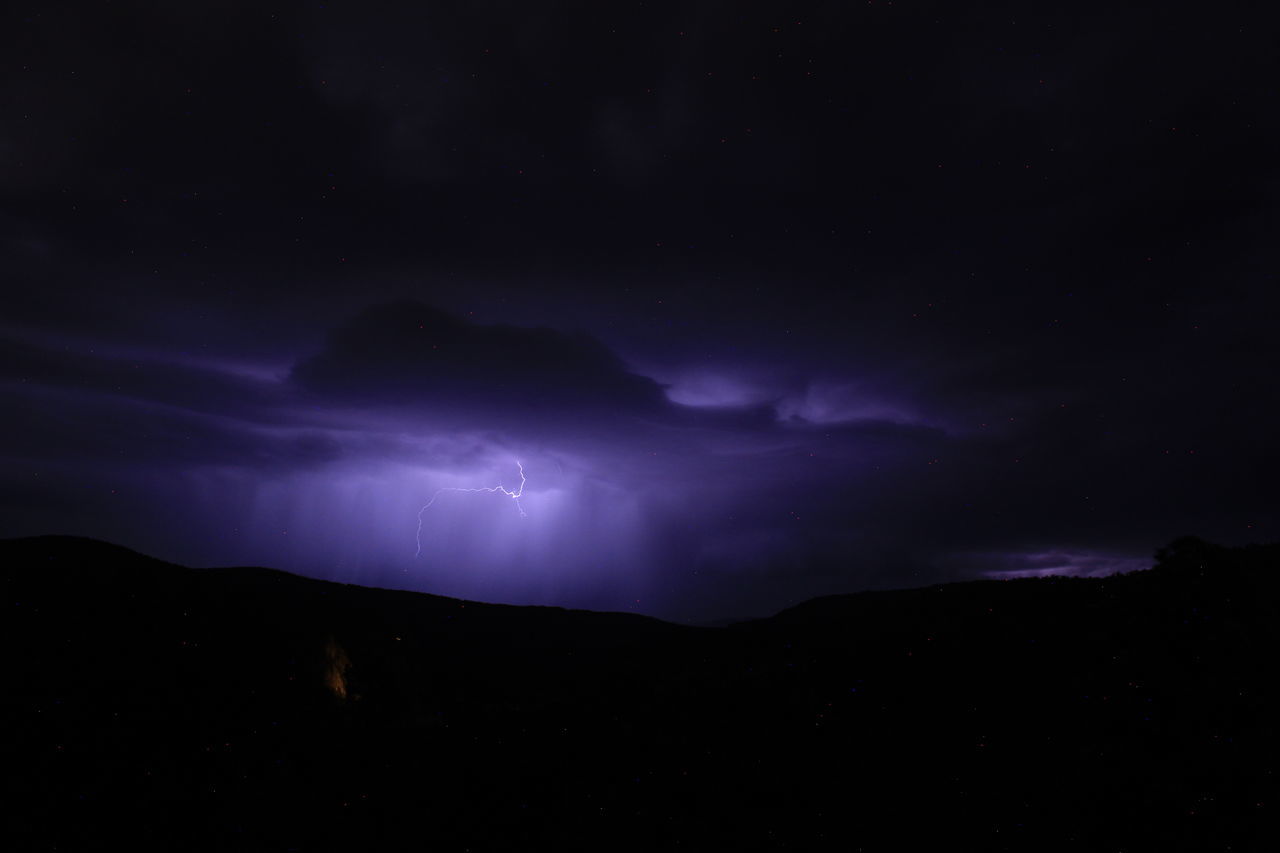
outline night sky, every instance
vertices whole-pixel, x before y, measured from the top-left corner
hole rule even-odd
[[[1278,540],[1277,450],[1278,55],[1264,5],[910,2],[280,3],[20,2],[0,26],[0,248],[4,284],[0,328],[0,535],[69,534],[98,537],[188,565],[266,564],[309,576],[503,602],[631,610],[685,621],[764,615],[820,594],[1052,572],[1090,575],[1146,567],[1154,549],[1186,533],[1229,544]]]

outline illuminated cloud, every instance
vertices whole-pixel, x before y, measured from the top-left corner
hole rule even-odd
[[[983,576],[992,579],[1011,579],[1056,576],[1077,577],[1103,577],[1115,574],[1149,569],[1153,563],[1151,557],[1127,557],[1115,554],[1062,550],[1020,553],[992,554],[983,555],[974,561],[1001,568],[990,568],[982,572]]]
[[[841,380],[692,367],[648,379],[592,337],[548,329],[476,323],[415,303],[399,301],[363,310],[288,371],[156,351],[125,352],[28,339],[9,343],[1,381],[11,405],[0,434],[10,452],[5,505],[11,530],[97,535],[193,565],[259,563],[332,579],[423,590],[485,600],[625,609],[689,618],[766,612],[806,595],[962,578],[1104,573],[1132,568],[1159,537],[1132,531],[1185,527],[1163,507],[1140,498],[1142,484],[1073,449],[1073,437],[1090,425],[1066,409],[1059,429],[1017,422],[998,431],[944,429],[923,420],[909,386],[896,393],[886,379]],[[1008,549],[1009,541],[1071,541],[1072,536],[1090,547]],[[496,485],[516,492],[518,461],[528,479],[519,490],[523,517]],[[1032,428],[1040,429],[1036,453],[1024,443]]]

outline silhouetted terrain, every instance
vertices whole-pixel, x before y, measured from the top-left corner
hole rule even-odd
[[[87,539],[41,538],[0,542],[4,650],[5,822],[22,849],[517,850],[1272,850],[1276,841],[1276,599],[1280,546],[1228,549],[1184,539],[1162,552],[1154,570],[1109,578],[991,581],[818,599],[769,618],[723,628],[687,628],[631,615],[499,606],[320,582],[265,569],[190,570]]]

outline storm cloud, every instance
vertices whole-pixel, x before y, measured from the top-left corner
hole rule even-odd
[[[1229,543],[1279,539],[1275,449],[1276,119],[1267,28],[1175,9],[1000,9],[978,4],[826,6],[707,2],[598,8],[455,3],[377,10],[329,4],[198,4],[199,16],[145,1],[99,7],[51,6],[0,33],[15,120],[0,141],[0,242],[7,288],[0,326],[0,534],[90,534],[188,564],[266,563],[310,575],[506,601],[612,607],[691,619],[768,613],[813,594],[1022,573],[1096,573],[1132,565],[1186,533]],[[516,486],[525,472],[524,518],[501,493],[444,490]]]

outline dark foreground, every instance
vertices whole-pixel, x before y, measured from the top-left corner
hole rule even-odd
[[[1191,540],[1174,543],[1153,570],[1101,580],[1050,579],[973,583],[815,600],[770,619],[719,629],[691,629],[628,615],[498,606],[319,582],[265,569],[188,570],[88,540],[45,538],[0,542],[0,636],[3,640],[4,826],[7,849],[326,850],[912,850],[1277,850],[1276,621],[1280,548],[1221,549]]]

